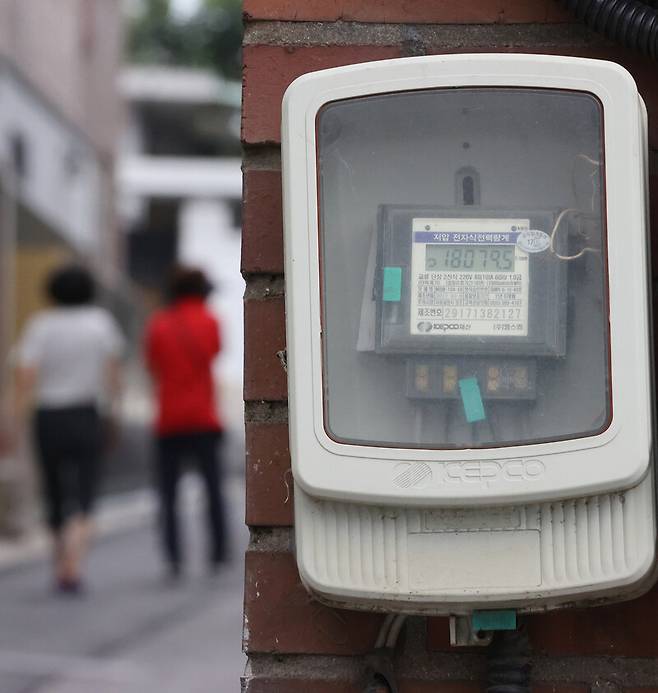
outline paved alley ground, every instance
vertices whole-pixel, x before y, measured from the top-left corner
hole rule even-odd
[[[243,524],[243,481],[236,475],[227,480],[225,494],[230,511],[233,561],[218,576],[206,576],[202,560],[202,531],[198,495],[193,488],[186,495],[186,526],[190,540],[190,566],[186,577],[178,584],[167,583],[162,573],[151,512],[145,512],[99,540],[89,562],[89,591],[83,598],[63,598],[51,593],[47,560],[43,557],[0,569],[0,693],[232,693],[238,693],[245,660],[241,652],[241,625],[244,547],[248,536]]]

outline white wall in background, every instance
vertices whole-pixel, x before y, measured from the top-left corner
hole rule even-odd
[[[0,158],[4,161],[12,161],[12,141],[22,140],[25,162],[25,174],[20,180],[20,196],[24,204],[43,221],[56,230],[83,253],[95,253],[100,247],[100,238],[103,231],[102,211],[101,172],[95,150],[82,134],[70,126],[9,69],[0,67]]]

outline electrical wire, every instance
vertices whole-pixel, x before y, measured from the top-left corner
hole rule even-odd
[[[584,247],[577,253],[573,255],[562,255],[556,250],[555,246],[559,228],[564,218],[569,214],[577,214],[581,215],[584,213],[581,210],[573,208],[566,208],[559,214],[550,233],[550,250],[553,255],[559,259],[565,261],[572,261],[582,257],[586,252],[597,253],[601,252],[598,249],[589,247]]]
[[[391,613],[386,615],[378,634],[375,644],[375,649],[379,649],[385,647],[390,649],[394,648],[402,628],[406,619],[406,615],[400,614],[393,614]]]
[[[406,620],[406,616],[399,613],[394,619],[391,625],[388,635],[386,639],[386,647],[392,650],[395,646],[402,628]]]
[[[563,255],[558,252],[555,247],[559,229],[562,222],[565,217],[570,214],[578,215],[582,216],[587,214],[580,209],[572,206],[561,211],[558,216],[549,235],[550,237],[550,250],[553,255],[559,259],[565,261],[570,261],[578,259],[588,252],[595,253],[600,253],[600,250],[592,247],[584,247],[577,253],[573,255]],[[590,203],[592,215],[594,212],[596,193],[596,178],[601,162],[591,157],[584,153],[580,153],[575,156],[573,162],[571,176],[572,188],[576,204],[578,204],[578,195],[576,187],[576,162],[580,160],[584,161],[594,167],[592,171],[589,175],[592,185],[592,191]]]
[[[593,214],[595,210],[594,208],[596,196],[596,179],[598,172],[597,168],[601,166],[600,162],[583,153],[579,153],[574,159],[571,172],[571,184],[575,202],[578,206],[578,193],[576,183],[576,164],[578,160],[582,160],[594,167],[589,177],[590,177],[592,188],[591,198],[590,201],[591,211]]]
[[[384,647],[392,624],[396,617],[397,616],[391,613],[387,614],[381,626],[375,643],[375,649],[378,649]]]
[[[406,615],[389,613],[382,623],[375,644],[375,649],[367,657],[368,666],[366,670],[365,683],[361,693],[398,693],[398,688],[395,678],[395,669],[393,659],[393,651],[401,630],[406,619]]]

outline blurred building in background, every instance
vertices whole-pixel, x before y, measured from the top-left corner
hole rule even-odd
[[[91,266],[100,287],[100,300],[121,322],[129,344],[122,440],[107,465],[105,492],[111,494],[149,485],[151,392],[140,358],[142,325],[147,314],[158,305],[165,276],[176,262],[203,268],[218,288],[211,300],[224,328],[224,349],[217,368],[222,415],[232,433],[229,456],[237,466],[242,448],[242,298],[244,283],[240,274],[240,83],[220,76],[222,70],[233,65],[239,41],[239,2],[228,15],[223,0],[193,1],[197,14],[181,20],[166,0],[0,0],[0,354],[5,378],[12,348],[29,316],[45,305],[41,287],[50,271],[64,260],[76,258]],[[0,464],[0,496],[21,496],[30,484]],[[161,38],[179,36],[163,64]],[[204,64],[205,68],[180,66]]]
[[[94,266],[107,293],[118,293],[120,283],[121,246],[115,222],[113,186],[116,145],[120,127],[121,103],[116,84],[122,53],[120,0],[3,0],[0,5],[0,164],[2,192],[1,233],[2,287],[0,305],[3,326],[1,342],[3,360],[27,316],[42,304],[41,286],[48,271],[64,258],[79,256]]]
[[[0,640],[0,689],[1,693],[75,691],[163,692],[237,690],[244,659],[240,652],[244,528],[243,524],[242,303],[244,283],[240,274],[240,83],[241,65],[242,8],[240,0],[0,0],[0,338],[1,378],[10,373],[11,350],[27,319],[44,305],[41,287],[50,271],[64,260],[77,258],[90,266],[100,286],[100,302],[120,320],[129,346],[125,367],[122,421],[117,441],[108,436],[97,521],[98,535],[113,540],[97,542],[89,566],[90,589],[80,601],[50,594],[49,536],[38,524],[40,517],[28,446],[15,447],[1,426],[6,420],[0,407],[0,601],[5,627]],[[187,478],[180,488],[181,514],[188,539],[187,581],[159,586],[161,568],[152,526],[157,519],[152,470],[151,389],[140,355],[144,319],[161,302],[160,290],[171,267],[178,262],[202,267],[219,289],[211,299],[224,327],[224,349],[217,366],[221,407],[228,431],[225,453],[229,468],[224,488],[234,560],[208,579],[197,485]],[[10,380],[0,380],[0,396],[8,394]]]
[[[98,279],[101,301],[113,309],[128,332],[135,323],[134,303],[122,279],[122,246],[116,219],[114,186],[116,149],[121,125],[122,103],[116,86],[124,48],[120,0],[1,0],[0,9],[0,351],[2,380],[0,387],[5,394],[11,385],[8,375],[11,350],[26,321],[34,311],[44,307],[43,282],[51,270],[65,260],[78,259],[90,265]],[[3,464],[0,473],[0,530],[11,531],[23,528],[36,520],[32,475],[28,466],[15,459],[15,465]]]

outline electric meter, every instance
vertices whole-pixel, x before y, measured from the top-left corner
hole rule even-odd
[[[297,562],[304,584],[323,601],[348,607],[465,615],[476,609],[511,608],[526,611],[635,596],[652,584],[655,553],[651,386],[646,213],[646,112],[632,77],[611,62],[540,55],[460,55],[411,58],[356,65],[303,75],[290,86],[284,99],[282,142],[284,183],[287,333],[291,450],[295,488]]]

